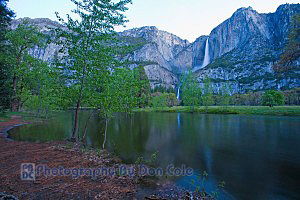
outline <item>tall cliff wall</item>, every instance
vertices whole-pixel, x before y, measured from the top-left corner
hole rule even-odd
[[[119,33],[119,36],[125,40],[130,44],[142,40],[144,44],[121,59],[126,59],[136,62],[131,66],[143,65],[153,88],[160,85],[167,87],[171,87],[175,88],[178,84],[180,75],[188,70],[193,69],[200,84],[206,76],[212,79],[214,91],[218,92],[222,85],[229,83],[234,93],[239,92],[246,92],[250,90],[260,90],[273,89],[292,88],[300,86],[300,74],[299,67],[291,71],[280,74],[276,74],[272,68],[273,64],[278,61],[286,45],[290,28],[290,24],[292,17],[296,14],[300,14],[300,4],[286,4],[280,6],[275,13],[261,14],[250,8],[240,8],[233,15],[211,31],[210,35],[206,36],[201,36],[192,43],[182,39],[173,34],[159,30],[155,27],[144,27],[132,29]],[[59,47],[53,44],[49,44],[46,48],[36,48],[31,50],[32,54],[50,63]],[[59,23],[46,19],[29,19],[31,23],[39,27],[41,31],[47,33],[49,28],[58,27],[62,27]],[[202,68],[205,52],[207,39],[208,39],[209,49],[210,64]],[[23,19],[13,21],[12,28],[15,28]],[[300,58],[294,65],[299,66]]]

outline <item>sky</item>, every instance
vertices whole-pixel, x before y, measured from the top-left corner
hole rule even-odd
[[[227,19],[239,8],[252,6],[251,7],[261,13],[275,12],[279,5],[287,3],[300,3],[300,0],[133,0],[132,4],[128,6],[129,10],[125,14],[129,21],[126,25],[126,27],[116,27],[116,31],[122,31],[126,29],[135,28],[145,26],[156,26],[158,29],[167,31],[192,42],[201,35],[209,35],[213,28],[214,28]],[[61,17],[71,13],[71,11],[74,7],[72,2],[69,0],[10,0],[7,6],[16,12],[16,18],[30,17],[31,18],[49,18],[56,21],[55,11],[59,12]]]

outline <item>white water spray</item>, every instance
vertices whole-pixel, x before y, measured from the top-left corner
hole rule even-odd
[[[209,48],[209,40],[208,37],[206,41],[205,54],[203,64],[202,63],[202,68],[204,68],[206,66],[210,63]]]
[[[210,64],[210,60],[209,49],[209,38],[207,38],[206,42],[205,51],[204,58],[202,66],[198,66],[193,69],[192,71],[194,72],[202,68],[203,68],[209,64]]]
[[[179,101],[180,95],[180,87],[178,87],[177,92],[177,98]]]

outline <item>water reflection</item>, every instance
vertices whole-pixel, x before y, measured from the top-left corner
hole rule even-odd
[[[151,154],[157,150],[159,151],[158,166],[165,168],[170,164],[177,166],[185,165],[191,167],[195,170],[195,176],[206,170],[210,175],[206,183],[207,190],[214,190],[219,181],[224,180],[226,184],[226,191],[237,199],[300,199],[300,146],[300,117],[292,117],[250,116],[226,115],[211,115],[180,113],[137,113],[133,116],[118,114],[111,120],[108,127],[107,148],[118,153],[126,162],[135,162],[138,157],[150,158]],[[34,141],[59,140],[69,136],[72,125],[72,113],[59,113],[56,119],[45,124],[24,126],[17,128],[11,132],[11,136],[16,139]],[[88,129],[88,144],[95,147],[101,147],[103,139],[104,127],[103,121],[96,115],[91,119]],[[176,180],[176,184],[189,188],[194,187],[191,183],[196,177],[182,177]],[[84,126],[84,119],[89,115],[84,113],[81,118],[80,127]]]

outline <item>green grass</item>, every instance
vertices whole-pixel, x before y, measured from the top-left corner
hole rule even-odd
[[[261,106],[226,106],[228,107],[222,106],[209,106],[207,110],[204,106],[199,106],[201,107],[195,107],[194,113],[195,112],[199,113],[218,114],[236,114],[257,115],[264,115],[285,116],[300,116],[300,106],[277,106],[273,107]],[[191,107],[183,106],[178,106],[176,107],[171,107],[149,108],[144,108],[133,110],[136,112],[191,112]]]
[[[4,122],[9,121],[12,115],[16,115],[20,116],[22,114],[18,112],[0,112],[0,122]]]
[[[8,111],[6,112],[0,112],[0,122],[5,122],[10,120],[11,118],[11,116],[21,116],[23,120],[28,121],[33,121],[41,118],[35,116],[31,113],[27,112],[12,112]]]

